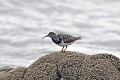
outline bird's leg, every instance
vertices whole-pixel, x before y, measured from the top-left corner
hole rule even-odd
[[[65,51],[63,49],[64,49],[64,45],[62,49],[61,52]]]
[[[66,46],[63,52],[65,52],[65,51],[67,48],[67,46]]]

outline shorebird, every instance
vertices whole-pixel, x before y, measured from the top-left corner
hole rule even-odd
[[[62,46],[62,48],[61,52],[65,52],[68,46],[69,45],[70,45],[77,40],[81,40],[81,37],[74,37],[70,35],[66,34],[57,34],[54,32],[49,32],[48,35],[45,36],[41,39],[44,39],[46,37],[50,37],[54,43],[58,45],[58,46]]]

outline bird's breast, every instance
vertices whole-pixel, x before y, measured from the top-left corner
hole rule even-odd
[[[56,44],[60,44],[62,41],[62,39],[60,39],[52,38],[52,41]]]

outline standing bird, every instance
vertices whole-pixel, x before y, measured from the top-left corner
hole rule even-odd
[[[61,51],[61,52],[65,52],[65,50],[66,50],[68,45],[71,45],[74,41],[79,40],[81,40],[81,37],[74,37],[70,35],[66,34],[57,34],[53,32],[48,32],[50,33],[42,38],[43,39],[46,37],[50,37],[54,43],[58,45],[63,47]],[[64,48],[65,48],[65,49],[64,50]]]

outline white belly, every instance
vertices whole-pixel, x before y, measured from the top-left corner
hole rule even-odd
[[[62,41],[63,42],[57,45],[62,46],[67,46],[72,44],[74,42],[69,43],[65,43]]]

